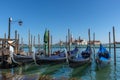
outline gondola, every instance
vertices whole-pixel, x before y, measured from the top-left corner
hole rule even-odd
[[[67,59],[67,51],[65,48],[64,51],[59,51],[55,54],[52,54],[52,51],[50,54],[50,34],[49,30],[46,29],[44,35],[44,53],[43,51],[41,55],[41,52],[40,55],[35,55],[35,58],[36,64],[42,65],[40,64],[53,64],[62,63],[66,61]]]
[[[111,58],[110,54],[105,47],[104,48],[102,44],[100,44],[100,47],[98,52],[96,56],[96,63],[102,67],[102,66],[106,66],[111,62]]]
[[[45,54],[41,55],[35,55],[36,59],[36,63],[40,65],[43,64],[56,64],[63,63],[67,61],[67,52],[65,48],[64,51],[58,51],[58,53],[56,54],[52,54],[49,56],[43,55]]]
[[[9,49],[5,50],[6,52],[8,50],[7,54],[10,54],[6,56],[7,55],[2,56],[0,59],[0,68],[4,69],[20,66],[18,65],[23,65],[34,62],[33,56],[29,56],[18,54],[20,55],[18,55],[14,53],[14,50],[13,45],[12,47],[10,44]],[[3,51],[3,53],[4,53],[4,52]]]
[[[10,51],[9,48],[2,48],[0,51],[0,68],[2,69],[13,68],[11,67],[16,66],[15,64],[13,65],[10,55]]]
[[[13,48],[14,47],[10,46],[10,59],[13,64],[23,65],[26,64],[34,62],[33,56],[31,55],[27,56],[29,55],[22,55],[20,54],[18,55],[14,53]]]
[[[80,51],[79,50],[77,46],[72,50],[67,52],[69,57],[73,57],[77,55],[76,54]]]
[[[35,47],[34,46],[32,46],[32,52],[30,52],[32,55],[21,55],[21,54],[17,55],[13,53],[12,49],[11,49],[10,55],[11,55],[11,58],[13,63],[14,62],[14,63],[22,64],[23,66],[24,64],[28,64],[34,62],[34,53],[35,53]],[[12,48],[12,47],[11,48]]]
[[[0,64],[2,61],[2,56],[0,56]]]
[[[74,68],[75,67],[79,67],[83,65],[91,62],[91,58],[90,57],[92,53],[91,47],[88,45],[85,51],[83,51],[79,54],[77,55],[79,56],[73,56],[68,58],[69,64],[69,66]]]
[[[17,63],[24,64],[35,62],[34,61],[32,56],[18,55],[14,55],[16,54],[13,55],[14,59],[14,63],[16,60]]]

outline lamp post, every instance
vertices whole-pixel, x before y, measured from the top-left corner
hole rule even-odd
[[[23,22],[21,20],[13,21],[12,20],[11,16],[10,18],[9,16],[8,25],[8,39],[10,39],[11,27],[11,23],[14,22],[19,22],[17,23],[21,26]]]

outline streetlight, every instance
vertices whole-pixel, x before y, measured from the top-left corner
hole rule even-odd
[[[12,21],[12,19],[13,18],[9,17],[8,26],[8,39],[10,39],[11,27],[11,23],[14,22],[19,22],[17,23],[21,26],[23,22],[20,20],[16,21]]]

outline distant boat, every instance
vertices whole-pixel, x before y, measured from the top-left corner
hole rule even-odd
[[[105,47],[104,48],[102,44],[100,44],[100,47],[96,57],[96,63],[101,66],[105,66],[109,64],[111,62],[111,58],[110,54]]]
[[[75,68],[73,67],[78,67],[83,66],[83,65],[91,62],[91,58],[90,57],[92,53],[91,47],[88,45],[85,51],[82,51],[82,53],[78,54],[77,58],[76,56],[72,56],[68,58],[69,64],[69,66]]]

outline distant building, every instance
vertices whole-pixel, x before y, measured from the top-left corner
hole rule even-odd
[[[87,45],[87,41],[85,40],[75,40],[71,43],[74,45]]]
[[[59,45],[63,45],[64,43],[64,42],[60,40]]]
[[[83,45],[87,45],[87,41],[84,39],[81,44]]]
[[[120,44],[120,42],[115,42],[116,44]]]
[[[98,40],[94,41],[90,41],[90,44],[100,45],[98,44],[102,43]],[[89,41],[88,42],[89,44]]]

